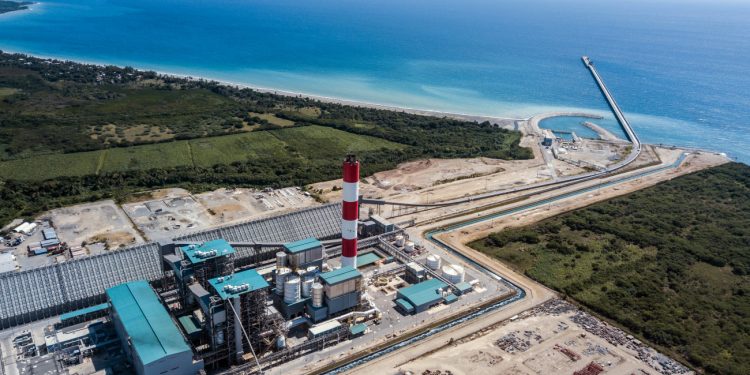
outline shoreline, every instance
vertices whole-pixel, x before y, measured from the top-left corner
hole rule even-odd
[[[492,116],[476,114],[444,111],[432,109],[417,108],[362,101],[301,92],[265,87],[213,78],[208,76],[197,76],[181,73],[176,73],[164,70],[143,68],[126,64],[105,63],[105,62],[37,54],[10,49],[0,48],[1,52],[13,54],[21,54],[31,57],[104,67],[108,66],[129,67],[143,72],[152,71],[161,76],[197,81],[202,80],[215,82],[227,86],[253,90],[258,92],[290,97],[306,98],[326,103],[339,104],[357,107],[387,110],[425,116],[452,118],[458,120],[482,122],[487,121],[499,127],[511,130],[517,130],[516,121],[527,121],[537,114],[527,118],[515,117]]]
[[[197,81],[199,80],[212,81],[226,86],[251,89],[258,92],[284,96],[306,98],[326,103],[393,111],[425,116],[452,118],[453,119],[480,123],[486,121],[501,128],[523,132],[540,130],[539,124],[542,120],[554,117],[564,117],[569,116],[602,119],[602,115],[596,114],[599,110],[586,108],[552,109],[534,114],[526,118],[520,117],[511,117],[493,116],[407,107],[346,99],[265,87],[217,79],[206,76],[198,76],[155,69],[142,68],[127,64],[105,63],[105,62],[32,53],[12,49],[7,49],[0,46],[0,52],[14,54],[19,54],[31,57],[104,67],[108,66],[129,67],[139,71],[152,71],[161,76]],[[717,151],[704,148],[672,145],[672,147],[700,150],[707,152],[726,154],[726,152]],[[31,7],[23,11],[31,11]]]

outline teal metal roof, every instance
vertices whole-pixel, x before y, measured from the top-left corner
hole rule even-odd
[[[130,340],[134,349],[143,364],[148,364],[174,354],[192,351],[184,339],[148,282],[142,280],[123,284],[110,288],[106,292],[111,303],[112,307]]]
[[[187,334],[192,335],[201,331],[199,324],[194,317],[190,315],[186,315],[179,318],[178,320]]]
[[[351,267],[343,267],[336,270],[320,274],[319,276],[326,284],[332,285],[352,279],[358,278],[362,276],[355,268]]]
[[[461,282],[457,284],[454,284],[461,294],[463,294],[472,290],[473,287],[467,282]]]
[[[381,259],[379,255],[374,252],[370,252],[357,257],[357,267],[362,267],[376,262]]]
[[[457,301],[458,299],[458,298],[455,294],[451,293],[447,295],[446,295],[444,299],[445,304],[449,304]]]
[[[63,321],[71,319],[88,314],[98,312],[109,309],[109,303],[103,303],[101,304],[82,309],[66,313],[60,316],[61,321]]]
[[[208,241],[199,246],[193,245],[181,247],[180,249],[187,259],[193,264],[200,263],[210,259],[235,253],[234,249],[225,239],[218,239],[216,240]],[[213,253],[215,250],[215,254],[206,256],[199,256],[199,252],[208,253]]]
[[[408,301],[415,306],[419,306],[434,303],[442,299],[442,295],[436,291],[440,288],[446,288],[448,285],[438,279],[430,279],[420,283],[404,288],[398,290],[398,295],[399,297]]]
[[[400,298],[395,300],[395,302],[400,308],[409,313],[410,313],[414,311],[414,306],[406,300]]]
[[[365,332],[367,328],[367,325],[363,323],[358,323],[360,324],[356,324],[350,327],[350,333],[353,335],[357,335]]]
[[[231,276],[218,277],[209,280],[209,282],[223,300],[236,297],[249,292],[269,287],[268,282],[254,269],[250,269],[236,273]],[[244,284],[248,284],[248,288],[234,291],[225,287],[232,286],[236,287]]]
[[[316,248],[322,246],[321,242],[315,238],[308,238],[301,240],[292,242],[284,244],[286,250],[291,253],[296,253],[305,251]]]

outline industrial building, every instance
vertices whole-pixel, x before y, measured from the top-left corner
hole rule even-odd
[[[196,374],[203,366],[202,360],[193,361],[193,352],[175,325],[170,316],[147,281],[143,280],[123,284],[107,289],[107,295],[111,310],[112,320],[122,343],[122,347],[131,361],[136,372],[140,375],[163,374],[171,375]]]
[[[464,282],[464,270],[458,265],[441,265],[439,255],[416,261],[423,249],[409,240],[402,229],[385,219],[372,214],[368,225],[359,222],[358,191],[358,161],[348,156],[343,167],[347,180],[344,204],[330,204],[269,218],[202,231],[178,238],[169,243],[152,243],[21,272],[0,275],[0,279],[8,288],[8,298],[0,299],[0,329],[59,315],[61,320],[48,335],[52,349],[64,351],[71,347],[86,348],[89,355],[106,342],[89,339],[88,325],[100,320],[97,330],[112,326],[126,358],[138,374],[191,374],[203,369],[210,372],[232,367],[246,369],[270,367],[367,333],[382,318],[383,308],[397,308],[408,314],[417,314],[441,303],[449,303],[471,290],[471,285]],[[368,293],[369,273],[374,270],[381,277],[395,277],[410,284],[381,297],[379,308]]]
[[[448,291],[447,284],[437,279],[430,279],[405,288],[398,290],[397,298],[394,303],[406,313],[419,313],[424,311],[433,306],[448,300],[453,301],[457,297]]]

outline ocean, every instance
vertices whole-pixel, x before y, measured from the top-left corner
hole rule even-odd
[[[83,61],[121,65],[322,96],[411,108],[502,117],[526,117],[548,111],[585,111],[608,117],[594,122],[622,134],[588,71],[579,60],[582,55],[589,55],[643,142],[698,147],[724,152],[741,161],[750,163],[750,20],[750,2],[726,0],[641,0],[619,1],[583,0],[452,0],[315,0],[126,0],[44,0],[32,6],[32,10],[0,15],[0,50]],[[546,126],[589,134],[580,124],[581,118],[554,119]]]

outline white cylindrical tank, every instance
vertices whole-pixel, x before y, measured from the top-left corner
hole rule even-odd
[[[446,279],[452,283],[459,283],[463,281],[464,273],[463,267],[458,266],[449,264],[442,267],[442,271],[443,275]]]
[[[286,337],[283,335],[281,335],[277,337],[276,341],[276,345],[278,349],[282,349],[286,347]]]
[[[324,291],[323,285],[319,283],[314,283],[312,286],[312,301],[313,307],[322,307],[323,303],[323,299]]]
[[[314,282],[314,278],[310,276],[308,276],[303,279],[302,286],[302,297],[306,298],[311,297],[312,291],[312,287]]]
[[[300,285],[301,283],[299,277],[292,277],[287,279],[284,285],[284,301],[288,303],[292,303],[300,299]]]
[[[414,246],[415,246],[414,242],[410,241],[409,241],[404,244],[404,249],[406,252],[410,252],[414,251]]]
[[[276,255],[276,269],[278,270],[287,266],[287,254],[284,252],[277,252]]]
[[[434,254],[430,254],[426,259],[426,263],[427,267],[433,270],[437,270],[440,268],[441,264],[441,259],[439,255]]]
[[[463,282],[465,279],[465,272],[464,267],[456,264],[452,265],[452,266],[454,270],[455,270],[458,275],[458,281],[456,282]]]
[[[288,268],[281,268],[276,270],[276,293],[280,295],[283,294],[285,281],[287,280],[287,279],[291,274],[291,270]]]
[[[456,265],[450,265],[450,264],[442,267],[443,276],[449,281],[454,284],[462,282],[464,279],[464,275],[465,273],[463,267]]]
[[[396,246],[401,247],[403,247],[405,239],[403,235],[397,235],[395,238],[395,242]]]

